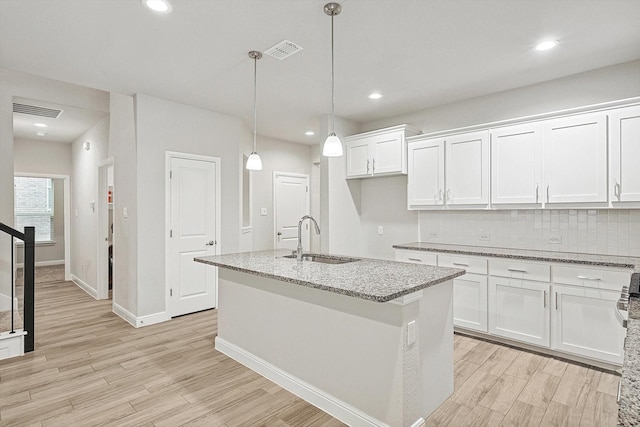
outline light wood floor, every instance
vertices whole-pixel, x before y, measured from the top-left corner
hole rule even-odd
[[[110,312],[111,301],[96,301],[70,282],[39,284],[36,293],[36,351],[20,358],[0,361],[0,426],[239,426],[331,426],[343,425],[328,415],[212,349],[216,329],[216,311],[209,311],[173,319],[169,322],[135,329]],[[501,426],[614,426],[618,411],[615,400],[618,376],[463,336],[455,335],[455,393],[427,421],[428,426]]]

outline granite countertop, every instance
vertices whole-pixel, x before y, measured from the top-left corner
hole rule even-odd
[[[461,245],[439,244],[424,242],[416,242],[394,245],[394,249],[402,249],[479,256],[483,256],[549,262],[556,262],[598,266],[629,268],[635,270],[631,277],[631,284],[637,283],[640,279],[640,258],[636,257],[545,251]],[[625,357],[622,371],[620,399],[619,403],[618,426],[640,426],[640,296],[631,296],[629,305]]]
[[[634,273],[640,273],[640,257],[636,257],[607,255],[548,251],[508,248],[447,244],[441,244],[425,242],[414,242],[394,245],[393,248],[400,249],[426,251],[479,256],[486,256],[537,261],[570,263],[586,265],[607,266],[613,267],[630,268],[634,269]]]
[[[364,258],[360,258],[356,261],[342,264],[328,264],[306,261],[300,263],[295,259],[282,257],[292,252],[284,250],[266,250],[250,252],[193,258],[198,262],[300,285],[372,301],[385,302],[446,281],[465,274],[462,269],[440,267]],[[338,257],[338,256],[322,254],[328,257]]]
[[[623,426],[640,426],[640,297],[631,297],[630,301],[625,352],[625,359],[622,372],[620,401],[619,402],[618,425]]]

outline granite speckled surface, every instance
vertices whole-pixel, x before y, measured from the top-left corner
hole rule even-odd
[[[635,257],[544,251],[460,245],[438,244],[423,242],[415,242],[395,245],[394,249],[402,249],[457,254],[518,259],[536,261],[568,263],[586,265],[631,268],[634,272],[631,277],[631,288],[640,281],[640,258]],[[640,296],[635,296],[630,299],[625,356],[622,373],[618,420],[618,426],[640,426]]]
[[[255,275],[359,298],[379,302],[386,302],[465,274],[464,270],[453,268],[447,268],[363,258],[358,258],[358,261],[341,264],[328,264],[306,261],[300,263],[295,259],[282,257],[292,252],[284,250],[268,250],[194,258],[194,261]]]
[[[625,358],[622,375],[622,385],[619,406],[618,421],[618,425],[623,426],[640,426],[640,297],[632,297],[630,301],[625,352]]]
[[[532,250],[520,249],[448,244],[439,244],[424,242],[414,242],[394,245],[393,248],[398,249],[417,250],[435,252],[481,256],[485,256],[536,261],[555,262],[570,263],[586,265],[605,266],[627,268],[633,268],[636,273],[640,273],[640,257],[634,257],[592,254]]]

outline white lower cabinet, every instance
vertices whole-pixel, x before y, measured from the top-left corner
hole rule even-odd
[[[616,304],[621,292],[595,288],[553,285],[553,298],[552,323],[553,327],[552,340],[552,349],[622,365],[624,354],[623,347],[625,335],[625,329],[621,326],[616,314]]]
[[[484,333],[488,332],[487,295],[487,276],[469,273],[453,280],[453,322],[454,326],[468,329]]]
[[[490,277],[488,289],[489,334],[491,334],[540,346],[549,347],[549,307],[548,300],[550,285],[546,283],[524,280],[516,278]]]

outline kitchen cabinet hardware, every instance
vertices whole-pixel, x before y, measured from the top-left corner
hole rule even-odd
[[[453,262],[453,265],[463,267],[468,267],[469,265],[470,264],[464,263]]]
[[[535,196],[535,202],[538,203],[539,199],[539,184],[536,185]]]
[[[548,204],[549,202],[549,187],[551,186],[547,185],[546,192],[546,200]]]
[[[367,159],[367,174],[369,174],[370,166],[370,161],[371,160]]]
[[[555,292],[555,309],[558,310],[558,292]]]
[[[599,281],[603,280],[601,279],[603,278],[597,277],[591,277],[580,275],[578,275],[577,278],[581,280]]]
[[[544,290],[544,294],[543,299],[544,300],[543,307],[546,308],[547,306],[547,292],[548,291]]]
[[[374,157],[372,160],[372,173],[375,174],[375,164],[376,160]]]
[[[619,202],[620,198],[620,188],[618,182],[617,184],[617,180],[618,179],[614,180],[614,198],[615,196],[618,200]]]
[[[512,272],[527,273],[527,270],[525,269],[511,268],[507,268],[508,271]]]
[[[416,262],[422,262],[422,259],[409,257],[408,260]]]
[[[443,190],[439,190],[438,200],[441,201],[443,200]]]
[[[447,200],[448,202],[451,198],[451,192],[448,188],[447,193],[446,201]]]

